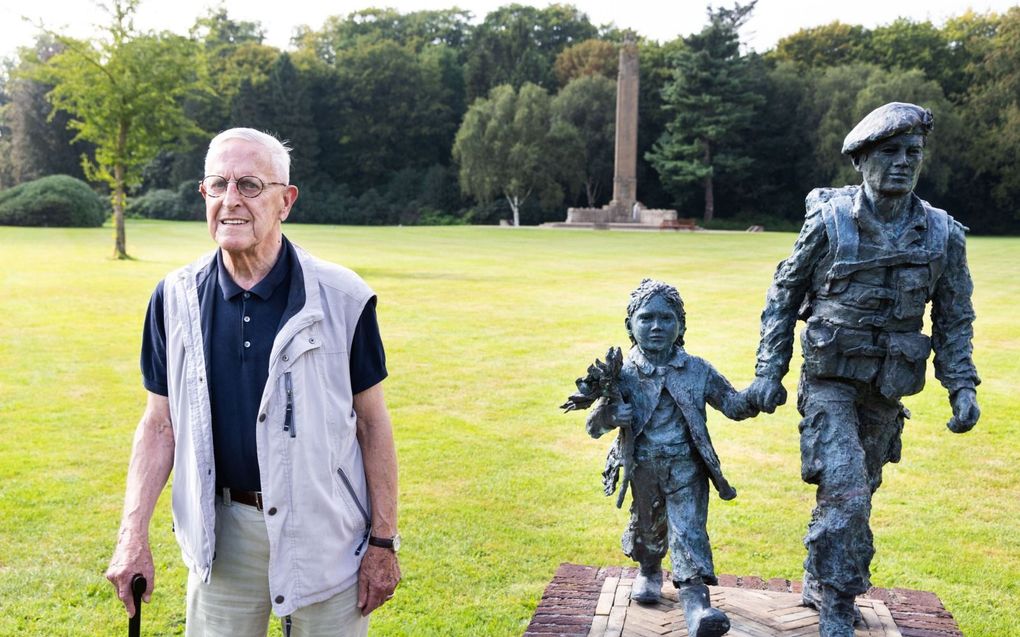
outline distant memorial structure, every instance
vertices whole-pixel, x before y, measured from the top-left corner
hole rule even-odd
[[[613,198],[609,204],[600,208],[568,208],[566,222],[546,225],[558,227],[574,227],[652,229],[681,227],[675,210],[645,208],[637,199],[637,165],[639,70],[637,46],[632,38],[628,37],[620,48],[617,93]]]

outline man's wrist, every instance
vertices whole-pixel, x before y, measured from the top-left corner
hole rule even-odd
[[[381,536],[373,534],[368,537],[368,545],[376,547],[391,550],[395,553],[399,551],[401,542],[401,538],[398,532],[390,536]]]

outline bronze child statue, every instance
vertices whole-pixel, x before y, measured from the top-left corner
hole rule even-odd
[[[756,408],[770,413],[787,398],[781,381],[789,368],[796,319],[807,321],[802,336],[803,363],[798,393],[803,481],[817,485],[817,503],[805,539],[804,603],[819,610],[821,637],[853,637],[854,596],[868,591],[874,546],[869,522],[872,496],[881,483],[884,463],[899,462],[904,419],[910,417],[900,398],[920,392],[924,385],[926,361],[933,349],[935,375],[948,391],[953,414],[947,427],[958,434],[973,428],[979,417],[975,388],[979,381],[972,359],[972,285],[965,254],[964,227],[945,212],[929,205],[914,193],[933,119],[931,112],[917,105],[892,102],[872,111],[845,138],[843,150],[863,177],[863,185],[813,190],[807,197],[807,217],[790,257],[779,264],[763,310],[755,380],[746,392]],[[931,305],[931,337],[921,332],[928,301]]]
[[[627,309],[626,327],[633,346],[624,361],[619,349],[611,349],[604,364],[597,360],[563,408],[568,411],[595,405],[585,427],[594,439],[618,428],[620,433],[607,461],[605,479],[607,496],[615,490],[621,464],[624,474],[617,505],[621,505],[629,482],[632,491],[631,520],[622,537],[623,552],[639,563],[640,571],[632,588],[631,599],[643,603],[657,603],[662,589],[662,561],[668,549],[672,560],[672,580],[679,590],[690,637],[717,637],[729,631],[729,620],[723,612],[710,606],[708,584],[717,584],[706,526],[710,480],[724,500],[732,499],[737,494],[723,476],[706,427],[705,402],[735,420],[758,414],[724,377],[703,359],[688,354],[683,348],[686,318],[682,300],[675,287],[646,278],[632,294]]]

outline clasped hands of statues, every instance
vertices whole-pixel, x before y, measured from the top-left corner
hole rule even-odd
[[[961,388],[950,394],[950,399],[953,415],[947,423],[948,429],[955,433],[964,433],[971,430],[979,420],[980,412],[977,402],[975,389],[971,388]],[[767,376],[757,376],[752,383],[745,391],[751,404],[766,413],[773,413],[778,406],[785,404],[787,397],[787,392],[778,378]]]

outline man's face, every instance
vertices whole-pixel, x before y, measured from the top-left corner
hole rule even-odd
[[[887,195],[902,195],[911,192],[917,183],[924,154],[924,137],[918,134],[901,134],[882,141],[869,149],[854,163],[873,193]]]
[[[222,195],[215,198],[202,189],[205,200],[207,221],[210,234],[223,250],[232,255],[273,258],[281,236],[281,222],[286,219],[297,196],[297,188],[293,186],[269,185],[269,182],[283,182],[282,176],[274,172],[267,150],[260,145],[243,140],[229,140],[216,148],[207,158],[206,167],[207,175],[219,175],[230,182]],[[238,191],[236,180],[245,176],[256,176],[266,184],[263,191],[256,197],[245,197]]]
[[[656,353],[668,351],[673,345],[680,333],[680,325],[676,312],[661,295],[654,295],[640,306],[628,320],[632,335],[640,349],[645,352]]]

